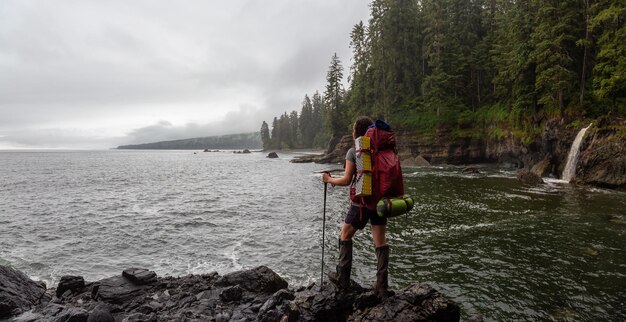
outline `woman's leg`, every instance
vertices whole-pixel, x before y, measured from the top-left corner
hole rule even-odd
[[[352,240],[353,237],[356,231],[356,230],[351,224],[343,223],[343,224],[340,235],[340,239],[341,241],[345,241]]]
[[[387,245],[386,234],[386,225],[371,225],[371,227],[372,237],[376,248],[380,247],[385,246]]]
[[[386,225],[372,225],[372,235],[376,249],[375,250],[377,261],[377,272],[376,276],[377,278],[374,289],[375,288],[376,295],[382,298],[389,295],[388,288],[388,277],[389,255],[389,247],[386,240]]]

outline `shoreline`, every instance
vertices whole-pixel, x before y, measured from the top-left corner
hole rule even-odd
[[[86,282],[81,276],[64,276],[55,288],[47,288],[43,282],[35,282],[22,273],[9,267],[0,266],[0,319],[23,322],[44,321],[165,321],[174,320],[197,321],[316,321],[419,320],[460,321],[460,307],[428,284],[416,284],[396,291],[392,296],[382,299],[375,296],[371,289],[367,289],[352,281],[349,289],[341,291],[333,284],[325,280],[321,286],[315,282],[292,290],[284,279],[266,266],[233,272],[221,276],[216,272],[175,277],[160,277],[148,269],[128,268],[118,275],[93,282]],[[472,321],[481,321],[483,317],[475,316]]]

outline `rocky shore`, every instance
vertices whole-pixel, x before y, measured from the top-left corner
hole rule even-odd
[[[20,272],[8,267],[0,266],[0,319],[23,322],[44,321],[130,321],[455,321],[460,321],[460,307],[427,284],[414,285],[401,290],[396,290],[393,296],[382,299],[376,297],[371,290],[362,287],[353,281],[350,290],[341,292],[332,283],[314,284],[296,289],[289,288],[287,282],[269,268],[262,266],[221,276],[215,273],[177,277],[159,277],[153,272],[145,269],[129,268],[119,275],[93,282],[86,282],[81,276],[63,276],[56,288],[49,289],[41,282],[35,282]]]
[[[510,135],[496,139],[458,138],[450,139],[451,135],[450,131],[440,130],[434,134],[434,138],[424,139],[411,132],[397,132],[398,150],[403,166],[423,166],[447,164],[453,165],[496,164],[505,168],[521,170],[524,174],[531,172],[540,177],[561,178],[572,143],[581,129],[592,123],[581,144],[579,161],[576,168],[576,175],[572,182],[576,184],[597,186],[607,188],[626,189],[626,119],[604,118],[596,120],[585,120],[585,122],[576,122],[572,120],[556,119],[545,122],[542,132],[529,142],[522,142]],[[335,140],[336,144],[323,155],[301,157],[291,162],[342,163],[347,151],[352,145],[352,139],[349,134]]]

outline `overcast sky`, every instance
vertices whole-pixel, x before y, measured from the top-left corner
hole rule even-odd
[[[304,94],[324,91],[325,76],[333,53],[337,53],[347,73],[351,57],[349,34],[353,25],[369,17],[368,0],[316,0],[226,1],[106,0],[0,0],[0,148],[109,148],[122,144],[152,142],[163,140],[258,131],[263,120],[271,123],[272,118],[286,111],[300,110]]]

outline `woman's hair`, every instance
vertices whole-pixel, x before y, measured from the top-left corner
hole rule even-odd
[[[368,128],[372,123],[372,121],[369,117],[365,116],[359,116],[356,120],[354,124],[354,128],[356,136],[357,137],[363,136],[366,132]]]

